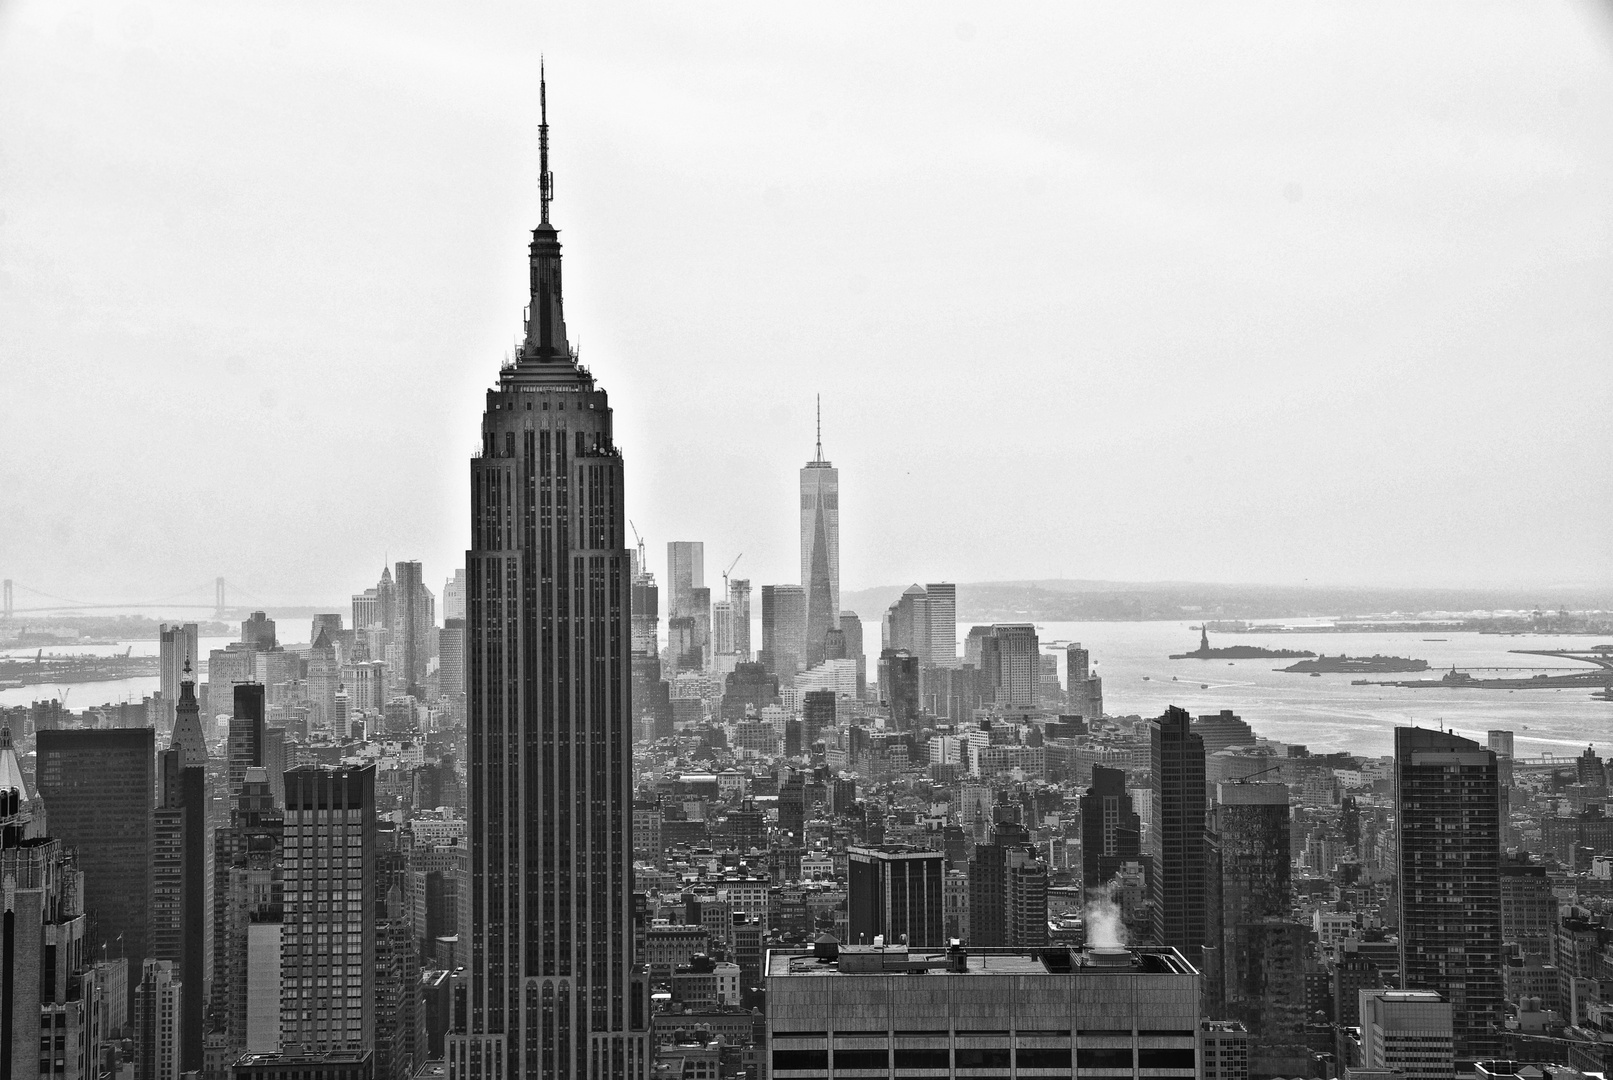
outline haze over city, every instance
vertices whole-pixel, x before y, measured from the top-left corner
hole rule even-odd
[[[843,471],[843,579],[848,589],[915,581],[1056,578],[1416,585],[1604,585],[1613,580],[1613,507],[1602,497],[1613,449],[1605,375],[1613,282],[1613,35],[1592,5],[1019,9],[1008,15],[969,5],[773,9],[476,5],[60,5],[25,1],[0,7],[0,355],[8,418],[0,437],[0,571],[66,596],[143,598],[221,575],[276,603],[343,599],[387,559],[422,558],[433,576],[463,560],[468,470],[482,400],[521,327],[525,231],[536,217],[538,54],[546,54],[572,340],[611,393],[627,469],[627,511],[657,553],[668,539],[704,538],[756,580],[793,579],[793,472],[814,450],[813,396],[823,395],[823,452]]]

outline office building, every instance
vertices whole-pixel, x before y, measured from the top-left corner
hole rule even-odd
[[[227,776],[230,795],[238,791],[248,768],[265,765],[264,754],[265,727],[264,688],[262,684],[248,683],[233,686],[233,709],[229,725],[227,743]]]
[[[648,986],[634,974],[631,842],[631,662],[627,604],[631,563],[625,542],[624,469],[608,399],[568,344],[561,297],[561,248],[548,214],[547,124],[542,124],[544,209],[530,246],[531,313],[518,357],[501,369],[483,416],[481,454],[473,459],[467,674],[469,888],[460,912],[470,936],[465,1024],[447,1037],[448,1068],[454,1078],[544,1078],[643,1077],[648,1069]],[[686,564],[673,544],[668,572],[673,598],[704,585],[702,565]],[[530,650],[511,652],[505,641],[533,641]],[[528,525],[511,529],[513,507]]]
[[[918,659],[921,665],[930,653],[930,622],[928,597],[924,587],[913,583],[887,608],[882,625],[882,649],[906,651]]]
[[[465,572],[463,568],[456,568],[445,583],[443,591],[442,614],[445,624],[448,619],[465,620]]]
[[[730,671],[735,650],[733,611],[731,602],[724,600],[713,603],[711,609],[712,631],[712,649],[713,657],[729,657]]]
[[[1089,721],[1101,718],[1103,714],[1102,703],[1102,679],[1091,671],[1089,651],[1077,642],[1066,647],[1066,686],[1067,708],[1070,713]]]
[[[242,621],[240,641],[258,652],[265,652],[277,647],[276,625],[274,620],[267,618],[265,612],[257,611],[251,613],[248,619]]]
[[[311,645],[308,658],[306,690],[310,713],[309,720],[310,730],[333,735],[337,738],[345,738],[346,734],[337,723],[335,710],[337,690],[341,684],[341,671],[335,646],[327,627],[320,626],[318,635]]]
[[[704,543],[696,541],[672,541],[667,544],[667,565],[668,617],[673,618],[694,615],[695,599],[695,590],[706,588],[704,577]]]
[[[866,696],[867,666],[862,622],[855,612],[841,611],[839,627],[845,643],[844,647],[847,658],[856,660],[856,697],[859,701]]]
[[[895,844],[877,847],[847,847],[847,899],[851,942],[865,944],[904,944],[916,948],[942,947],[946,942],[943,898],[944,876],[944,854]]]
[[[905,650],[886,649],[882,652],[879,662],[879,689],[882,700],[887,704],[889,712],[889,725],[892,730],[903,731],[913,727],[920,712],[921,672],[919,658]]]
[[[222,1058],[232,1061],[244,1053],[276,1052],[280,1044],[281,950],[284,921],[283,870],[284,813],[278,806],[269,770],[256,765],[246,770],[242,783],[230,800],[230,822],[214,831],[212,911],[213,931],[212,1036],[218,1043]]]
[[[981,676],[991,700],[1004,709],[1023,710],[1034,709],[1039,704],[1040,656],[1038,636],[1032,624],[998,624],[991,627],[989,635],[981,641]]]
[[[949,668],[957,667],[961,662],[958,655],[956,585],[952,583],[930,583],[925,586],[929,650],[924,659],[926,665]]]
[[[1199,958],[1199,950],[1208,943],[1206,848],[1205,827],[1207,809],[1203,740],[1190,730],[1191,721],[1187,711],[1171,706],[1161,717],[1149,723],[1152,776],[1150,836],[1155,867],[1150,886],[1154,942],[1179,948],[1191,959]]]
[[[204,712],[207,717],[230,717],[234,694],[234,686],[261,682],[257,672],[257,654],[252,647],[241,643],[232,643],[224,649],[211,650],[209,654]],[[294,660],[294,654],[280,653],[266,653],[265,672],[267,676],[269,665],[268,656],[277,656],[285,660]],[[211,728],[212,724],[205,724],[204,728]]]
[[[1048,943],[1047,898],[1048,870],[1036,852],[1027,830],[1016,821],[1000,820],[993,825],[989,844],[976,844],[969,866],[969,945],[987,947],[1038,948]]]
[[[305,766],[285,772],[283,907],[280,1022],[282,1043],[293,1043],[312,1051],[373,1049],[375,1037],[375,929],[374,912],[377,852],[374,766]]]
[[[77,867],[84,875],[83,907],[89,918],[95,948],[106,944],[110,953],[126,956],[131,971],[138,970],[149,955],[148,934],[152,888],[152,820],[155,786],[155,732],[150,728],[87,730],[49,730],[36,733],[38,793],[48,810],[49,834],[76,852]]]
[[[833,733],[837,722],[837,696],[834,690],[808,690],[804,695],[802,709],[804,750],[808,748],[825,738],[825,732]]]
[[[763,585],[762,590],[762,648],[759,660],[784,681],[791,680],[801,668],[804,655],[806,596],[804,589],[796,585]]]
[[[135,1080],[178,1080],[183,1069],[181,1043],[183,998],[186,989],[176,977],[174,965],[167,960],[146,959],[142,969],[142,977],[135,989],[134,1001],[135,1023]]]
[[[1451,1010],[1457,1060],[1465,1062],[1500,1057],[1503,1003],[1498,766],[1495,752],[1448,732],[1417,728],[1395,729],[1396,848],[1398,853],[1401,974],[1404,989],[1437,992]]]
[[[186,668],[200,662],[198,623],[172,624],[162,623],[159,627],[159,693],[165,705],[165,721],[172,721],[173,710],[179,698],[180,684],[186,677]]]
[[[1241,1022],[1249,1035],[1258,1072],[1286,1072],[1303,1066],[1310,1054],[1305,1045],[1305,974],[1310,928],[1291,919],[1292,903],[1290,817],[1287,786],[1280,783],[1236,782],[1217,784],[1208,839],[1208,867],[1220,880],[1209,883],[1220,907],[1219,927],[1210,924],[1211,945],[1216,945],[1221,986],[1207,989],[1220,995],[1222,1017]]]
[[[1092,769],[1092,784],[1079,801],[1082,832],[1083,888],[1092,889],[1107,885],[1126,863],[1137,863],[1141,857],[1141,823],[1126,787],[1126,774],[1124,770],[1095,765]]]
[[[464,661],[465,623],[463,618],[453,617],[445,620],[444,626],[438,631],[438,656],[439,660],[438,683],[440,697],[456,702],[464,695]]]
[[[1369,988],[1359,992],[1361,1032],[1362,1066],[1369,1069],[1392,1070],[1410,1080],[1451,1080],[1455,1073],[1456,1047],[1453,1023],[1453,1007],[1436,992]]]
[[[416,561],[396,562],[395,595],[388,662],[393,678],[401,689],[419,699],[424,699],[427,672],[431,656],[432,632],[435,625],[435,598],[424,584],[422,563]]]
[[[205,956],[211,944],[212,930],[207,903],[207,774],[205,760],[192,762],[184,749],[175,745],[158,755],[158,793],[152,827],[153,841],[150,956],[171,965],[173,977],[187,989],[180,999],[179,1067],[183,1072],[202,1069]]]
[[[752,658],[752,627],[751,584],[748,579],[734,579],[729,582],[729,601],[732,611],[734,642],[734,650],[738,655],[739,662],[749,662]]]
[[[1241,1023],[1234,1021],[1222,1021],[1204,1020],[1199,1027],[1199,1042],[1200,1080],[1249,1080],[1249,1035]]]
[[[830,940],[809,949],[773,949],[767,954],[765,985],[769,1076],[777,1080],[866,1075],[951,1077],[1110,1076],[1193,1079],[1196,1075],[1199,1014],[1198,972],[1174,950],[1154,948],[1012,950],[969,948],[927,950],[896,946],[836,945]]]
[[[822,455],[821,421],[816,456],[800,470],[800,529],[801,583],[806,595],[805,634],[803,666],[810,667],[824,660],[825,639],[830,630],[837,629],[840,606],[838,472]]]
[[[635,656],[659,656],[659,591],[655,577],[643,564],[643,546],[641,542],[634,558],[634,569],[630,591],[631,649]]]
[[[92,1064],[111,1026],[127,1023],[127,1006],[113,1010],[91,965],[88,920],[80,903],[85,878],[61,839],[44,835],[44,822],[35,816],[37,805],[21,772],[8,728],[0,728],[0,878],[6,883],[3,898],[4,933],[0,938],[0,1073],[10,1077],[59,1076],[92,1077]]]

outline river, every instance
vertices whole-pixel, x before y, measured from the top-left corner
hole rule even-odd
[[[1436,687],[1423,689],[1350,685],[1352,679],[1436,678],[1448,667],[1554,667],[1583,671],[1587,666],[1553,658],[1513,656],[1508,649],[1585,649],[1604,640],[1590,637],[1502,636],[1463,632],[1212,634],[1212,646],[1242,644],[1360,656],[1378,654],[1423,658],[1432,665],[1427,675],[1288,674],[1276,670],[1292,660],[1168,660],[1168,655],[1196,649],[1199,632],[1185,622],[1037,623],[1044,652],[1063,654],[1052,642],[1080,641],[1090,652],[1094,673],[1103,677],[1105,710],[1112,715],[1157,715],[1173,704],[1197,714],[1229,709],[1243,717],[1260,736],[1322,752],[1342,751],[1371,756],[1391,754],[1395,726],[1443,726],[1482,743],[1491,728],[1514,731],[1518,756],[1575,754],[1590,744],[1603,756],[1613,755],[1613,702],[1597,699],[1585,688],[1510,691]],[[67,702],[72,709],[140,698],[157,690],[157,677],[72,684]],[[52,685],[0,690],[0,706],[14,706],[57,695]],[[51,651],[120,652],[132,646],[137,654],[157,652],[155,640],[107,646],[58,647]],[[865,622],[871,682],[877,665],[878,623]],[[203,639],[201,653],[226,645],[228,638]],[[959,650],[971,624],[959,624]],[[6,655],[32,655],[28,650],[10,650]]]

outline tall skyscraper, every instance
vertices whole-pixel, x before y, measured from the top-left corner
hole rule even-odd
[[[110,954],[127,956],[130,972],[139,971],[147,956],[152,876],[152,822],[155,785],[155,737],[151,727],[89,730],[44,730],[36,733],[38,791],[47,809],[50,834],[75,851],[79,870],[84,874],[84,910],[89,917],[95,946],[106,945]]]
[[[1095,765],[1092,769],[1092,784],[1080,800],[1082,831],[1083,887],[1088,890],[1106,886],[1124,864],[1140,861],[1141,823],[1126,787],[1126,774],[1124,770]]]
[[[855,660],[857,665],[856,684],[856,695],[859,700],[865,696],[867,679],[867,660],[863,636],[863,625],[860,619],[854,612],[842,611],[840,615],[840,628],[845,641],[845,651],[847,657]]]
[[[73,854],[60,839],[47,836],[15,754],[9,728],[0,728],[0,880],[5,881],[0,963],[0,1074],[11,1078],[54,1076],[97,1076],[92,1064],[105,1033],[97,1030],[97,1018],[108,1011],[91,966],[88,921],[82,909],[84,878],[74,863]],[[120,1027],[127,1022],[126,1009],[106,1019]]]
[[[998,705],[1013,709],[1030,709],[1036,707],[1039,697],[1040,663],[1039,640],[1033,624],[999,624],[991,627],[991,635],[982,641],[981,672]]]
[[[264,765],[264,742],[265,734],[264,688],[260,683],[237,684],[233,689],[233,710],[229,724],[227,744],[227,772],[229,795],[239,790],[248,768]]]
[[[970,945],[1026,948],[1046,946],[1048,938],[1047,907],[1047,866],[1039,859],[1024,826],[1013,820],[999,820],[992,828],[991,843],[976,845],[969,867],[970,923]]]
[[[922,663],[930,653],[928,597],[922,585],[913,584],[886,611],[882,628],[882,649],[903,650],[909,652]]]
[[[895,844],[878,847],[851,846],[846,849],[848,881],[847,900],[851,943],[872,945],[877,937],[890,946],[904,944],[914,948],[932,948],[946,945],[943,911],[944,854]]]
[[[641,656],[659,656],[659,591],[654,574],[648,571],[641,559],[635,559],[636,570],[632,578],[630,597],[631,629],[631,646],[634,653]]]
[[[1292,905],[1290,816],[1287,785],[1280,783],[1236,782],[1217,784],[1210,834],[1209,866],[1220,874],[1210,887],[1219,900],[1220,924],[1207,929],[1219,951],[1206,977],[1219,967],[1223,983],[1219,990],[1226,1018],[1242,1022],[1250,1036],[1253,1056],[1262,1061],[1284,1057],[1305,1059],[1305,965],[1309,928],[1290,919]]]
[[[738,662],[747,662],[752,659],[751,644],[752,621],[751,598],[751,582],[747,579],[734,579],[729,582],[729,600],[732,610],[734,642],[734,650],[738,655]]]
[[[243,620],[240,641],[259,651],[268,651],[277,645],[275,620],[267,618],[265,611],[251,612],[249,619]]]
[[[312,1053],[373,1049],[375,1037],[375,939],[374,910],[377,855],[374,766],[305,766],[285,772],[284,846],[281,1020],[282,1039]]]
[[[284,815],[275,802],[276,786],[263,766],[247,769],[240,787],[231,800],[230,823],[214,832],[212,919],[214,932],[211,1032],[222,1044],[222,1058],[232,1061],[243,1053],[275,1052],[280,1047],[281,943],[283,928],[283,847]]]
[[[762,590],[762,654],[758,658],[768,669],[779,676],[781,683],[788,684],[800,669],[804,657],[806,606],[806,591],[798,585],[763,585]]]
[[[840,608],[838,470],[822,456],[821,411],[816,456],[800,470],[801,582],[806,594],[805,640],[803,661],[806,667],[822,662],[825,637],[829,630],[837,627]]]
[[[1457,1061],[1488,1059],[1500,1055],[1503,1005],[1498,769],[1496,753],[1472,741],[1443,731],[1419,728],[1395,729],[1397,850],[1399,863],[1400,958],[1403,989],[1438,992],[1451,1009]]]
[[[134,989],[135,1033],[135,1080],[178,1080],[182,1069],[182,1001],[188,987],[183,986],[174,965],[168,960],[147,959],[142,966],[142,977]]]
[[[180,684],[185,678],[185,667],[200,662],[199,643],[199,629],[197,623],[169,624],[163,623],[159,628],[160,694],[167,706],[170,720],[179,696]]]
[[[465,625],[463,618],[447,618],[438,633],[439,677],[439,694],[452,703],[457,703],[464,695],[464,659]]]
[[[668,556],[667,582],[668,598],[668,618],[674,618],[694,614],[694,590],[705,587],[704,572],[704,543],[696,541],[672,541],[667,544]]]
[[[1191,963],[1198,962],[1201,948],[1208,943],[1206,848],[1205,828],[1207,807],[1203,740],[1191,730],[1191,718],[1186,711],[1172,706],[1149,725],[1152,771],[1151,835],[1155,868],[1151,884],[1153,932],[1155,943],[1179,948]]]
[[[471,548],[467,553],[467,691],[469,887],[461,916],[470,936],[466,1028],[447,1040],[451,1077],[585,1079],[644,1076],[648,1068],[648,987],[634,977],[631,850],[630,557],[625,542],[623,457],[614,444],[609,400],[568,344],[561,296],[561,247],[548,213],[547,120],[541,125],[543,215],[530,243],[530,313],[519,355],[501,369],[498,386],[488,392],[480,454],[471,462]],[[673,589],[703,587],[692,566],[680,581],[676,544],[668,567]]]
[[[179,1000],[178,1060],[182,1071],[202,1069],[205,956],[212,933],[206,905],[207,887],[206,757],[194,762],[177,744],[159,754],[157,804],[153,816],[153,842],[151,920],[151,957],[171,964],[173,975],[184,988]]]
[[[391,652],[388,659],[394,682],[403,691],[423,700],[430,655],[430,636],[435,623],[434,598],[424,583],[422,564],[417,561],[401,561],[396,564],[396,597],[393,614],[391,640]]]
[[[443,593],[443,609],[442,614],[445,622],[449,619],[463,620],[465,615],[465,571],[461,568],[456,568],[445,583]]]
[[[311,730],[333,734],[336,738],[345,738],[346,732],[340,731],[336,722],[335,710],[336,694],[341,681],[337,652],[326,626],[320,625],[308,656],[306,688],[310,712],[309,725]]]
[[[928,627],[928,654],[923,659],[924,664],[940,667],[953,668],[959,666],[960,662],[957,651],[956,585],[952,583],[930,583],[925,586]]]

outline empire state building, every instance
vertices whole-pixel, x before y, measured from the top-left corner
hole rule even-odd
[[[487,394],[480,452],[471,461],[471,547],[466,556],[466,653],[469,891],[470,964],[462,1025],[448,1040],[449,1075],[470,1080],[641,1078],[647,1074],[647,985],[634,973],[632,936],[629,555],[624,539],[623,458],[613,442],[609,401],[568,343],[562,304],[560,242],[548,215],[554,187],[547,160],[546,86],[541,88],[541,219],[530,244],[530,302],[522,345]]]

